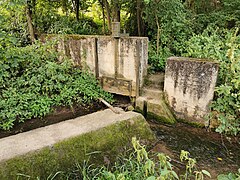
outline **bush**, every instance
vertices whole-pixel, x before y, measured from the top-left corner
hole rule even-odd
[[[187,56],[199,58],[208,58],[217,60],[220,64],[220,68],[219,72],[218,83],[216,89],[216,95],[211,107],[212,111],[208,118],[213,119],[217,119],[220,125],[216,130],[221,133],[225,133],[237,135],[240,130],[240,81],[239,77],[240,71],[240,36],[238,36],[238,29],[234,34],[234,31],[216,29],[218,30],[213,30],[213,28],[209,27],[200,35],[196,35],[191,38],[186,44],[186,53],[183,54],[183,56]]]
[[[169,55],[180,55],[184,47],[184,43],[188,38],[191,34],[192,30],[191,31],[190,21],[188,21],[188,15],[189,13],[180,0],[165,0],[159,1],[147,0],[145,11],[146,17],[145,15],[145,20],[148,25],[148,36],[151,42],[152,50],[154,51],[150,51],[149,58],[150,65],[156,70],[161,71],[165,69],[165,61]]]
[[[37,42],[36,44],[22,48],[15,47],[7,49],[0,60],[0,129],[7,130],[13,127],[16,122],[23,122],[29,119],[43,117],[51,112],[55,106],[71,106],[75,103],[82,105],[89,104],[101,97],[111,102],[112,100],[111,95],[110,95],[102,90],[93,76],[87,72],[83,72],[72,64],[70,60],[64,60],[60,63],[57,59],[58,54],[56,52],[53,45],[43,45]]]
[[[154,45],[150,45],[149,48],[149,61],[148,59],[150,66],[151,64],[150,70],[153,71],[164,71],[167,58],[173,55],[169,49],[170,48],[165,47],[165,48],[160,47],[159,52],[159,53],[158,55],[156,49]]]
[[[66,17],[62,16],[62,17],[55,21],[51,23],[51,25],[46,31],[47,33],[54,34],[80,34],[89,35],[96,34],[100,32],[100,28],[98,26],[92,19],[88,18],[81,19],[78,21],[76,20],[72,17]]]
[[[219,180],[240,180],[240,170],[239,168],[237,173],[220,174],[217,178]]]

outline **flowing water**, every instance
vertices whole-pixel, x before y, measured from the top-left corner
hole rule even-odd
[[[185,150],[190,152],[191,156],[197,160],[198,168],[208,170],[212,175],[212,179],[216,179],[216,176],[221,173],[226,172],[237,171],[238,168],[240,168],[240,146],[239,137],[234,137],[228,138],[214,132],[210,132],[205,129],[197,128],[192,127],[184,124],[177,124],[173,126],[160,125],[152,122],[150,122],[150,126],[157,136],[157,142],[152,151],[159,152],[163,152],[171,157],[176,166],[181,165],[179,157],[181,150]]]

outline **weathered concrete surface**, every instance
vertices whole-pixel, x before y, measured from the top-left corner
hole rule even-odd
[[[148,95],[143,95],[137,98],[136,101],[136,109],[139,110],[141,111],[139,112],[147,113],[147,117],[158,121],[167,123],[172,124],[176,123],[176,121],[168,106],[166,104],[163,97],[163,92],[159,90],[149,90],[147,91],[151,91],[150,96]],[[145,106],[144,104],[145,102]],[[144,112],[145,111],[147,112]]]
[[[162,90],[163,92],[164,86],[164,82],[165,74],[161,72],[156,73],[152,74],[147,77],[146,77],[145,81],[145,85],[150,88],[155,88],[153,89]]]
[[[142,95],[136,99],[136,109],[145,114],[148,118],[152,118],[159,121],[172,124],[176,122],[176,121],[168,106],[166,104],[164,99],[164,95],[162,90],[163,88],[164,74],[162,73],[157,73],[159,74],[155,74],[149,75],[148,79],[146,80],[146,84],[144,88],[143,87]]]
[[[139,89],[141,89],[143,85],[143,79],[147,72],[148,50],[148,38],[144,37],[126,37],[114,38],[110,36],[92,36],[70,35],[60,36],[60,38],[58,46],[58,50],[72,59],[74,63],[82,68],[89,69],[98,78],[104,78],[104,81],[102,81],[102,85],[104,89],[110,92],[123,95],[132,96],[138,96]],[[105,81],[108,77],[110,80]],[[116,81],[112,81],[113,77]],[[53,35],[49,37],[53,38]]]
[[[209,112],[208,106],[213,98],[215,85],[216,83],[218,72],[218,63],[209,60],[189,58],[177,57],[170,57],[167,62],[165,73],[164,92],[166,93],[168,102],[174,112],[179,119],[187,120],[191,123],[196,123],[205,124],[204,116]]]
[[[132,118],[137,116],[140,117],[141,115],[134,112],[125,112],[121,110],[122,114],[115,114],[109,109],[106,110],[102,111],[81,117],[75,119],[62,122],[52,125],[30,131],[22,133],[12,136],[0,139],[0,161],[7,160],[17,156],[25,154],[29,152],[34,151],[41,149],[45,147],[51,146],[58,142],[62,141],[66,139],[99,129],[110,125],[120,121],[130,120]]]
[[[16,179],[16,174],[19,173],[26,174],[32,176],[46,177],[50,174],[73,166],[75,162],[81,162],[90,157],[85,154],[96,151],[107,152],[108,158],[115,156],[125,145],[129,145],[133,136],[149,141],[154,140],[154,136],[147,123],[142,115],[134,112],[121,112],[120,114],[116,114],[108,109],[103,111],[98,112],[81,117],[27,132],[0,139],[0,179]],[[95,159],[96,163],[103,163],[103,160]]]

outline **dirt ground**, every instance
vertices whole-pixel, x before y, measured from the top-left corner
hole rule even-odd
[[[23,123],[16,123],[13,129],[6,131],[0,130],[0,138],[3,138],[8,136],[17,134],[23,132],[30,131],[30,130],[49,125],[63,121],[85,115],[102,110],[107,108],[105,105],[100,102],[94,102],[93,104],[86,106],[78,105],[74,105],[72,108],[68,107],[55,107],[53,113],[50,114],[43,118],[37,118],[28,120]],[[115,102],[114,102],[113,106],[118,107],[120,107],[124,109],[129,105],[130,105],[130,101],[129,97],[123,97],[118,95],[114,95]]]

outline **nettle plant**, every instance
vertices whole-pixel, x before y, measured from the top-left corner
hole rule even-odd
[[[91,74],[81,71],[77,66],[76,68],[69,59],[65,59],[60,62],[57,60],[58,54],[55,49],[53,44],[46,44],[36,43],[36,44],[24,47],[18,47],[4,48],[3,54],[0,60],[0,129],[7,130],[11,129],[15,123],[22,122],[32,118],[41,118],[53,111],[53,107],[60,106],[73,106],[74,104],[83,105],[89,105],[94,101],[101,97],[111,102],[112,100],[112,96],[102,90],[95,78]]]

